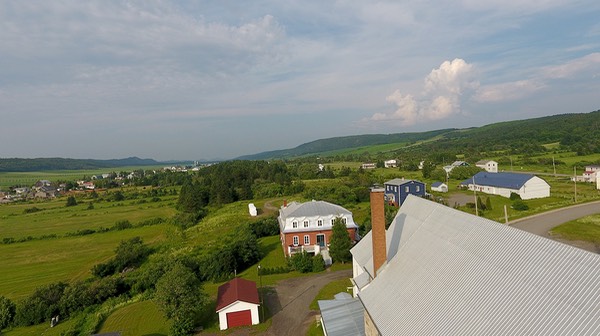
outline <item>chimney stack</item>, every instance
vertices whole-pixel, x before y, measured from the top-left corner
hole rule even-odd
[[[384,188],[375,186],[371,189],[370,196],[372,235],[373,267],[374,272],[373,277],[377,275],[378,270],[387,262],[386,239],[384,203]]]
[[[287,199],[284,199],[283,202],[283,208],[287,207]]]

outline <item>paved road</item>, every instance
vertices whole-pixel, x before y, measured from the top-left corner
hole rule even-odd
[[[569,221],[575,220],[587,216],[600,213],[600,201],[577,205],[566,208],[558,209],[509,222],[509,225],[526,231],[538,235],[546,237],[551,237],[548,232],[554,227]],[[595,246],[594,244],[578,243],[573,242],[573,245],[595,252],[600,252],[600,246]]]

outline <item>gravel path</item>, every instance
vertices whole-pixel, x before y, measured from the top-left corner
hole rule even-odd
[[[351,270],[343,270],[334,272],[326,272],[312,276],[286,279],[278,283],[274,292],[265,297],[265,301],[266,305],[273,316],[273,323],[270,329],[268,330],[267,335],[279,336],[306,335],[310,325],[314,320],[315,314],[310,312],[309,305],[323,287],[332,281],[344,278],[349,278],[353,275]]]

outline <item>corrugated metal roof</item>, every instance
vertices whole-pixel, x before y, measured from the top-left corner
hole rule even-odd
[[[408,183],[416,183],[425,184],[422,182],[417,180],[403,179],[397,178],[388,181],[383,184],[388,185],[392,185],[399,186]]]
[[[280,210],[280,214],[283,218],[292,217],[322,216],[332,215],[336,215],[351,214],[350,211],[338,205],[333,204],[325,201],[316,201],[312,200],[314,201],[302,203],[292,202],[286,207]]]
[[[328,336],[342,336],[365,335],[364,320],[364,308],[358,299],[355,299],[347,293],[341,293],[336,295],[334,300],[319,300],[318,303],[320,309],[324,327]]]
[[[484,172],[480,172],[474,175],[476,185],[499,187],[511,189],[520,189],[524,184],[535,176],[531,174],[523,174],[502,172],[496,173]],[[473,184],[473,177],[462,182],[461,181],[461,185],[466,185]]]
[[[413,196],[409,196],[388,231],[393,232],[397,252],[373,281],[358,295],[382,335],[541,335],[600,335],[600,255],[582,250]]]

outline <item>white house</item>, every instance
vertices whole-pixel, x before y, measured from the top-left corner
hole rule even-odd
[[[384,161],[384,167],[387,168],[396,168],[397,166],[397,160],[393,159],[389,160]]]
[[[431,185],[431,191],[441,192],[444,193],[448,192],[448,185],[442,182],[433,182]]]
[[[255,325],[260,323],[258,307],[260,306],[259,296],[255,282],[240,278],[236,278],[218,287],[218,291],[216,311],[218,313],[220,330],[225,330],[229,328],[240,326]]]
[[[488,160],[482,160],[477,162],[476,161],[476,166],[488,172],[497,173],[498,171],[498,164],[496,161]]]
[[[365,335],[423,336],[436,335],[452,336],[473,335],[499,336],[504,335],[528,335],[535,336],[560,335],[597,336],[600,329],[600,255],[580,249],[417,197],[408,196],[389,228],[385,230],[383,190],[374,189],[371,196],[372,231],[351,249],[353,257],[353,280],[357,297],[365,309],[363,316]],[[356,316],[354,312],[347,313]]]
[[[523,174],[503,172],[497,173],[479,172],[470,179],[464,181],[459,185],[466,187],[470,190],[475,190],[479,192],[506,197],[509,198],[511,193],[517,193],[523,200],[548,197],[550,196],[550,185],[544,180],[531,174]]]
[[[374,169],[376,168],[376,164],[374,163],[363,163],[361,166],[362,169]]]

